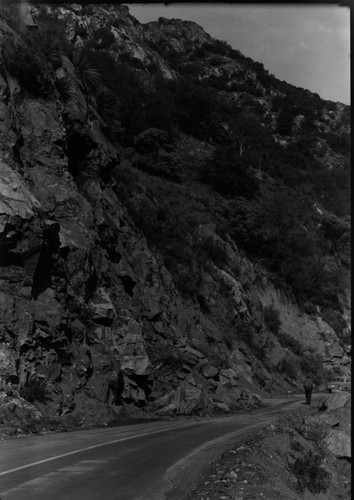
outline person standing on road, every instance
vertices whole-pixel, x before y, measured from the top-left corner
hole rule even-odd
[[[304,382],[304,388],[305,392],[306,404],[310,405],[311,403],[311,398],[313,390],[313,381],[311,377],[309,376],[307,376]]]

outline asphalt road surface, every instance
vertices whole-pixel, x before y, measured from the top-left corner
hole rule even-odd
[[[271,406],[245,414],[216,418],[190,419],[79,431],[5,440],[0,442],[0,500],[159,500],[163,499],[182,500],[196,479],[202,467],[221,452],[233,438],[252,432],[255,428],[270,424],[284,411],[295,410],[303,401],[297,400],[272,402]]]

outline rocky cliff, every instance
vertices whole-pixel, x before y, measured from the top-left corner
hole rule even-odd
[[[230,233],[218,231],[228,218],[228,201],[199,181],[196,175],[201,164],[211,158],[215,145],[175,124],[172,131],[145,126],[130,138],[127,118],[119,123],[109,112],[115,107],[110,87],[95,95],[90,87],[100,71],[76,56],[85,46],[131,66],[145,90],[152,88],[157,74],[166,81],[175,81],[179,70],[163,54],[163,49],[177,55],[191,47],[206,47],[214,41],[197,24],[165,19],[142,26],[130,15],[126,7],[105,5],[94,7],[31,7],[17,20],[10,8],[0,11],[0,185],[0,333],[1,423],[8,433],[34,425],[77,425],[102,424],[124,416],[147,417],[226,412],[261,404],[261,395],[294,390],[301,379],[300,359],[321,354],[327,368],[349,372],[348,349],[342,339],[348,336],[348,307],[343,290],[340,294],[343,308],[300,305],[291,290],[274,281],[272,272],[240,246]],[[255,73],[239,62],[223,60],[208,69],[207,76],[220,74],[222,66],[227,74],[239,72],[239,86],[244,80],[260,86]],[[14,63],[10,47],[17,46],[20,55],[27,53],[31,36],[42,44],[33,46],[30,56],[38,63],[37,74],[23,74],[18,57]],[[322,122],[331,132],[345,129],[345,107],[337,103]],[[342,162],[345,156],[322,141],[315,150],[322,161]],[[329,258],[326,265],[344,268],[345,251]],[[58,20],[55,37],[63,27],[61,48],[54,37],[51,19]],[[127,114],[122,96],[118,105],[122,117],[134,112],[134,105]],[[258,100],[265,109],[269,106],[267,90]],[[217,123],[217,134],[227,134],[227,123]],[[181,259],[176,256],[176,240],[182,238]],[[231,92],[226,99],[236,99],[240,92]],[[278,135],[278,140],[291,142],[291,138]],[[277,114],[269,110],[268,123]],[[199,261],[188,268],[187,259]],[[291,372],[283,368],[290,365],[297,368]],[[171,237],[172,228],[181,230]],[[246,105],[240,96],[238,106]],[[167,259],[173,254],[173,266]]]

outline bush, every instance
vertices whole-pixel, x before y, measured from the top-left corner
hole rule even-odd
[[[44,64],[38,54],[27,47],[16,45],[12,47],[7,47],[4,51],[4,60],[6,68],[9,74],[17,79],[21,85],[22,89],[37,97],[48,97],[50,94],[50,81]]]
[[[305,455],[296,459],[290,467],[292,472],[297,478],[299,490],[302,492],[307,488],[311,493],[315,494],[326,491],[330,484],[331,475],[329,473],[326,469],[322,467],[323,458],[321,454],[308,450]]]
[[[129,214],[138,228],[143,232],[149,243],[155,246],[159,251],[163,258],[164,264],[171,274],[174,282],[176,286],[182,295],[194,297],[198,288],[200,276],[200,263],[198,262],[196,249],[192,234],[195,227],[194,223],[187,218],[180,214],[172,211],[165,200],[156,200],[158,204],[150,202],[148,195],[146,201],[136,200],[131,195],[126,204]]]
[[[301,343],[300,341],[285,333],[280,331],[279,333],[278,331],[278,339],[281,346],[285,348],[289,348],[294,354],[298,355],[302,355],[304,352],[304,348]]]
[[[264,213],[261,206],[255,201],[242,198],[237,198],[232,203],[230,212],[227,216],[230,227],[230,234],[235,241],[251,252],[263,253],[263,257],[265,255],[263,241],[262,232]]]
[[[20,396],[27,400],[28,402],[32,402],[37,401],[44,403],[50,399],[49,392],[44,381],[40,379],[32,379],[27,385],[21,388],[19,392]]]
[[[101,76],[101,80],[110,91],[115,94],[121,103],[120,114],[119,118],[123,128],[126,130],[126,141],[131,142],[133,137],[146,128],[145,93],[139,79],[133,69],[126,64],[121,64],[117,62],[107,53],[103,51],[90,51],[89,56],[91,64]]]
[[[299,372],[299,368],[298,364],[295,360],[288,357],[282,359],[279,366],[279,370],[282,372],[291,379],[296,379],[298,376]]]
[[[213,136],[213,127],[220,121],[219,110],[219,106],[217,98],[217,91],[212,87],[203,82],[195,81],[192,78],[184,76],[178,80],[173,94],[174,103],[176,111],[175,119],[181,129],[187,133],[195,136],[205,141]]]
[[[219,40],[214,40],[210,43],[207,42],[203,44],[201,48],[207,50],[208,53],[213,52],[214,54],[218,54],[224,56],[228,56],[232,50],[230,46],[229,46],[227,42]]]
[[[300,362],[300,366],[303,373],[313,378],[314,384],[319,385],[328,380],[331,376],[332,372],[324,367],[323,358],[320,354],[316,353],[308,353],[304,354]]]
[[[105,27],[101,27],[94,32],[92,46],[97,49],[109,49],[109,48],[115,40],[114,34],[109,29]]]
[[[210,64],[213,66],[219,66],[224,63],[222,62],[224,61],[222,57],[218,55],[213,55],[209,60]]]
[[[91,16],[94,14],[94,9],[93,5],[88,5],[82,4],[82,15]]]
[[[119,103],[117,98],[115,94],[108,89],[103,86],[99,86],[96,95],[97,104],[100,116],[103,118],[108,125],[114,125],[115,122],[118,121],[119,113]]]
[[[192,76],[197,77],[203,73],[204,72],[204,68],[202,64],[198,63],[188,63],[186,64],[180,65],[178,68],[179,73],[183,75],[188,75]]]
[[[55,80],[55,85],[59,93],[62,100],[65,104],[69,104],[75,105],[78,98],[78,94],[73,82],[72,78],[67,74],[63,77]]]
[[[25,40],[31,50],[39,56],[43,63],[47,63],[51,64],[52,68],[55,69],[59,68],[62,64],[61,57],[64,53],[63,47],[64,43],[64,35],[56,32],[49,27],[44,26],[43,28],[28,35]]]
[[[198,58],[204,59],[208,55],[208,51],[205,47],[201,46],[200,46],[196,48],[194,52],[194,55]]]
[[[168,134],[164,131],[154,127],[142,131],[138,136],[134,137],[134,144],[138,151],[145,153],[151,153],[156,152],[164,145],[168,143]]]
[[[286,111],[282,109],[279,114],[278,119],[277,133],[281,134],[282,135],[292,135],[293,116],[289,113]]]
[[[242,157],[235,150],[233,146],[229,147],[220,147],[216,149],[211,160],[207,164],[202,175],[202,179],[205,183],[209,183],[213,188],[221,194],[227,197],[242,196],[246,198],[252,198],[258,190],[258,184],[252,175],[248,171],[245,163]]]
[[[101,79],[101,75],[100,71],[96,68],[89,52],[80,50],[78,51],[74,51],[72,55],[72,61],[75,68],[80,78],[83,87],[86,92],[88,92],[91,90],[98,90]]]

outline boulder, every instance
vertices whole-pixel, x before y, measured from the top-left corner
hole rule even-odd
[[[321,400],[318,406],[319,411],[331,411],[335,410],[344,406],[351,397],[350,393],[346,392],[336,392],[338,393],[333,393]]]
[[[204,366],[202,370],[202,373],[204,377],[208,378],[212,378],[216,377],[219,372],[219,370],[214,366],[209,364],[205,366]]]
[[[258,406],[261,404],[262,400],[262,398],[257,394],[246,389],[243,389],[241,393],[241,399],[252,405]]]
[[[230,408],[224,403],[220,402],[215,402],[215,408],[216,408],[225,412],[230,412]]]
[[[74,321],[69,324],[69,328],[72,336],[72,339],[79,342],[83,340],[85,337],[86,332],[86,328],[84,324],[78,319],[76,318]]]
[[[204,318],[203,327],[204,332],[206,337],[212,339],[212,341],[218,342],[222,341],[223,337],[223,336],[219,328],[211,322],[208,318]]]
[[[209,273],[203,272],[200,278],[200,284],[198,288],[198,300],[201,305],[205,309],[209,311],[213,309],[218,303],[218,285]]]
[[[158,407],[157,413],[161,415],[169,414],[173,413],[178,414],[188,415],[202,411],[209,407],[211,403],[204,390],[192,385],[183,380],[176,390],[171,392],[155,401],[153,405]]]
[[[36,374],[39,376],[43,376],[44,379],[50,382],[56,383],[60,380],[62,372],[62,366],[59,360],[59,356],[54,349],[48,349],[41,353],[40,365],[36,368]],[[63,355],[64,350],[60,351]]]
[[[349,435],[351,435],[351,399],[349,399],[346,404],[342,407],[337,409],[332,412],[331,411],[331,415],[339,420],[339,429],[345,432]]]
[[[120,395],[123,401],[129,402],[133,402],[137,404],[145,403],[146,399],[146,394],[144,390],[133,380],[124,374],[122,377],[123,389]]]
[[[44,292],[39,295],[36,300],[31,302],[32,310],[32,314],[35,322],[42,324],[47,325],[52,329],[58,329],[62,321],[65,316],[65,312],[63,307],[56,299],[56,292],[51,288],[47,288]]]
[[[104,289],[105,288],[100,287],[88,304],[91,313],[91,317],[95,322],[107,325],[109,325],[113,322],[116,312],[114,307],[108,294]]]
[[[90,349],[86,346],[82,344],[73,344],[71,347],[71,352],[74,360],[73,365],[74,368],[78,377],[88,377],[91,372],[93,368],[92,363],[92,359]]]
[[[204,358],[204,355],[198,350],[187,345],[185,349],[185,353],[186,352],[199,359]]]
[[[141,376],[145,376],[149,374],[151,370],[151,363],[146,351],[142,328],[140,324],[131,318],[130,318],[129,322],[120,329],[119,334],[121,338],[118,342],[118,350],[120,357],[120,368],[123,373],[129,374],[133,374]]]
[[[216,273],[221,282],[225,284],[228,288],[232,299],[234,304],[234,312],[236,317],[245,315],[246,316],[250,315],[246,301],[247,296],[240,282],[235,279],[232,275],[223,270],[218,269]]]
[[[307,425],[319,424],[323,424],[329,427],[335,427],[339,425],[340,423],[339,419],[334,415],[331,413],[319,413],[321,414],[314,415],[310,415],[306,417],[305,416],[304,423]]]
[[[112,349],[114,344],[113,335],[113,331],[110,326],[106,326],[95,324],[91,324],[89,328],[86,329],[86,339],[87,343],[91,345],[95,345],[95,349],[97,350],[101,349],[102,353],[108,351]],[[100,343],[101,347],[97,347]]]
[[[140,299],[144,307],[144,315],[148,320],[152,320],[153,318],[157,317],[163,313],[165,307],[161,303],[161,296],[159,290],[155,287],[148,288],[146,287],[143,294]]]
[[[71,367],[63,366],[62,373],[60,381],[60,388],[63,394],[70,397],[74,394],[80,389],[81,385],[80,379],[75,371]]]
[[[336,457],[341,458],[351,458],[351,440],[349,436],[345,432],[337,430],[331,430],[328,435],[325,439],[326,446]]]
[[[214,401],[224,403],[228,405],[229,407],[233,407],[237,406],[241,398],[242,390],[238,388],[229,389],[224,385],[218,382],[214,393],[212,397]]]

